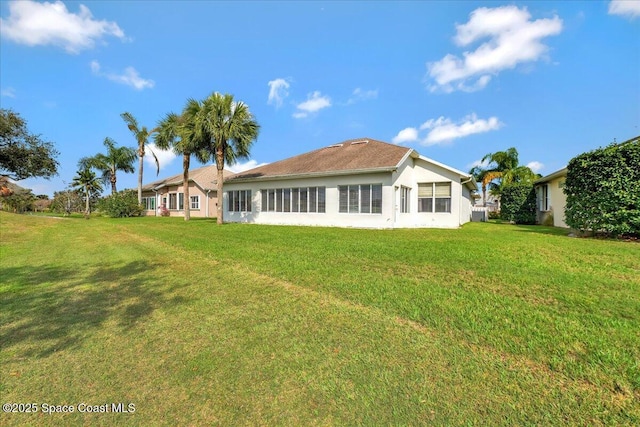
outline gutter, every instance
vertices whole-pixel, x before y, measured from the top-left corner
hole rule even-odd
[[[295,174],[279,175],[271,175],[255,177],[237,178],[232,177],[224,181],[225,183],[230,184],[238,182],[255,182],[275,180],[284,180],[306,178],[348,175],[387,172],[393,172],[397,170],[397,166],[384,166],[386,167],[369,168],[365,169],[347,170],[315,172]]]

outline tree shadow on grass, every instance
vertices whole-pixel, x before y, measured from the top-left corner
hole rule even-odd
[[[147,318],[159,307],[186,303],[185,298],[176,294],[175,290],[189,285],[180,283],[167,284],[153,278],[161,265],[142,261],[136,261],[120,265],[102,265],[88,273],[81,268],[27,266],[0,268],[0,277],[5,288],[0,294],[2,309],[0,316],[0,349],[7,350],[14,349],[19,357],[46,357],[54,352],[78,346],[94,331],[109,321],[115,321],[118,327],[125,331],[132,329]]]

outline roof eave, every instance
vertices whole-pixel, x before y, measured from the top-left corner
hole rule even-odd
[[[225,183],[248,182],[278,180],[283,180],[329,176],[356,175],[371,173],[392,172],[397,170],[397,166],[386,166],[384,167],[344,170],[315,172],[294,174],[272,175],[253,177],[249,177],[243,178],[241,177],[225,180]]]
[[[567,167],[565,167],[561,169],[534,181],[534,185],[537,184],[541,184],[552,180],[565,175],[567,174]]]

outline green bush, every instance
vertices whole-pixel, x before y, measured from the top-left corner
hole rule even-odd
[[[534,224],[536,220],[536,195],[532,184],[526,183],[515,183],[503,186],[501,197],[501,219],[520,224]]]
[[[616,236],[621,235],[640,235],[640,139],[636,137],[623,143],[615,144],[579,155],[571,160],[568,165],[567,176],[564,192],[567,196],[567,203],[565,212],[566,222],[569,226],[582,232],[589,231]]]
[[[137,194],[136,190],[124,190],[103,198],[99,201],[98,206],[99,210],[111,217],[132,217],[141,216],[144,210],[143,206],[138,203]]]

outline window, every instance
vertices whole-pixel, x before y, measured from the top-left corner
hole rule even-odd
[[[315,213],[325,213],[325,187],[304,187],[300,188],[261,189],[262,203],[261,212],[297,212],[304,213],[308,212]]]
[[[408,213],[410,210],[410,188],[408,187],[402,186],[400,192],[401,190],[401,195],[400,212],[403,213]]]
[[[169,196],[169,204],[168,209],[172,210],[176,210],[177,208],[177,194],[175,193],[170,193]]]
[[[199,203],[200,201],[200,196],[198,195],[196,196],[190,196],[190,209],[192,209],[196,210],[200,209]]]
[[[178,193],[178,209],[180,210],[184,210],[184,194],[182,193]]]
[[[446,182],[444,183],[435,183],[435,212],[442,213],[451,213],[451,182]]]
[[[439,182],[435,183],[418,183],[418,212],[422,212],[451,213],[451,182]]]
[[[358,185],[338,186],[339,198],[339,212],[344,213],[371,213],[378,214],[382,212],[382,184],[366,184],[364,185]]]
[[[155,197],[143,197],[142,200],[142,204],[145,210],[155,210],[155,205],[156,200]]]
[[[549,189],[548,184],[547,184],[540,186],[540,211],[548,211],[549,209]]]
[[[251,190],[238,190],[234,191],[228,191],[228,212],[251,212],[251,207],[252,201]]]

